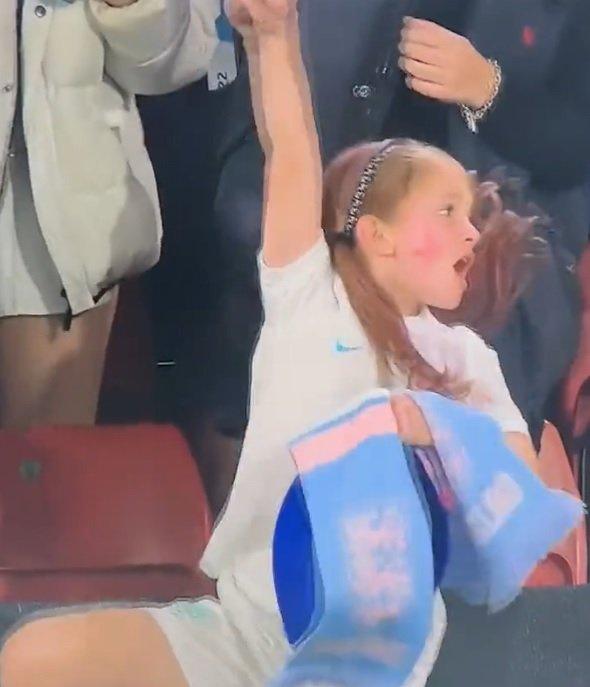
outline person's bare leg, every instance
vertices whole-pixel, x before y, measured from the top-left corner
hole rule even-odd
[[[140,610],[104,610],[83,614],[77,614],[41,619],[24,626],[8,639],[0,655],[0,684],[4,687],[188,687],[185,679],[166,638],[150,615]]]
[[[40,424],[92,425],[95,420],[106,352],[117,301],[116,292],[107,304],[84,313],[73,319],[71,331],[64,331],[62,316],[20,316],[0,319],[0,426],[23,428]]]

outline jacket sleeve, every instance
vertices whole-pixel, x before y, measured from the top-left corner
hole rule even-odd
[[[123,8],[111,7],[102,0],[89,0],[89,9],[91,20],[105,40],[105,72],[125,90],[133,94],[154,95],[176,90],[203,77],[206,73],[213,53],[218,42],[215,24],[221,10],[220,0],[139,0]]]
[[[494,108],[480,127],[480,135],[502,156],[529,171],[536,185],[556,190],[582,184],[590,175],[590,42],[586,36],[590,22],[590,1],[576,0],[562,35],[557,56],[547,80],[540,86],[533,87],[511,77],[510,70],[506,71],[504,87]]]

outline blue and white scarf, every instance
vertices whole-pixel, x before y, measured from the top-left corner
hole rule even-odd
[[[275,585],[287,636],[297,650],[272,687],[292,687],[309,683],[342,687],[399,687],[407,680],[423,649],[431,628],[435,587],[452,590],[472,604],[486,604],[494,612],[512,602],[535,565],[580,522],[584,511],[582,503],[568,494],[549,489],[505,446],[501,431],[489,417],[429,391],[411,393],[424,414],[434,437],[435,450],[410,452],[400,443],[388,393],[377,392],[364,399],[356,408],[312,430],[290,446],[300,476],[284,503],[275,534],[274,549]],[[437,506],[446,512],[442,519],[425,506],[425,484],[435,487]]]

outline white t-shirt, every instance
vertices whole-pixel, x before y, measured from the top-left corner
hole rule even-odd
[[[257,607],[267,613],[278,613],[272,575],[271,542],[280,505],[297,473],[286,445],[295,437],[336,413],[357,397],[383,385],[378,376],[376,357],[347,297],[343,284],[333,269],[327,245],[322,238],[310,251],[286,267],[270,268],[260,261],[260,279],[265,318],[253,359],[249,422],[232,493],[202,561],[203,570],[213,578],[219,578],[219,592],[223,602],[223,587],[228,584],[242,592]],[[475,333],[464,327],[451,328],[441,323],[426,309],[420,316],[406,318],[407,327],[415,347],[431,365],[440,370],[447,369],[456,379],[475,381],[466,403],[485,411],[497,421],[502,430],[527,433],[526,424],[511,398],[502,375],[497,356]],[[407,389],[405,378],[392,376],[389,386],[392,391]],[[437,613],[444,633],[444,613],[439,606]]]

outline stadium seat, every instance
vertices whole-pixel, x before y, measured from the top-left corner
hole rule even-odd
[[[28,433],[0,432],[0,601],[80,603],[112,600],[139,601],[166,601],[179,597],[190,597],[212,592],[211,583],[198,571],[198,561],[210,534],[211,518],[197,468],[181,434],[169,426],[140,425],[128,427],[34,429]]]
[[[578,351],[562,388],[561,399],[560,422],[574,470],[575,477],[580,487],[584,500],[588,503],[589,496],[586,472],[586,457],[590,436],[590,244],[586,249],[577,267],[577,273],[580,286],[582,302],[582,311],[580,341]]]
[[[582,585],[587,583],[587,552],[586,523],[581,523],[579,527],[557,546],[551,554],[537,568],[527,582],[527,587],[570,586]],[[540,467],[540,475],[546,484],[552,488],[561,489],[579,497],[578,491],[566,451],[555,427],[546,422],[541,442],[541,447],[539,455]]]

